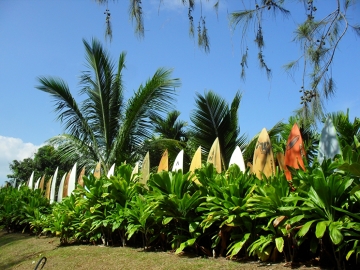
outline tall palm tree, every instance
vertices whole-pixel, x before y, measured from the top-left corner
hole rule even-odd
[[[244,134],[240,136],[240,128],[238,124],[238,111],[241,99],[241,93],[237,92],[233,100],[229,106],[225,99],[221,97],[213,91],[209,91],[202,95],[198,93],[195,100],[196,104],[196,108],[192,112],[190,116],[192,123],[190,127],[191,144],[197,146],[201,146],[205,153],[209,152],[212,145],[216,138],[219,138],[220,149],[222,157],[222,167],[226,169],[236,145],[243,149],[247,138]]]
[[[92,166],[100,160],[104,170],[108,170],[111,163],[124,161],[131,162],[138,159],[138,151],[146,139],[150,138],[154,129],[150,122],[150,117],[158,116],[170,110],[175,97],[175,87],[181,86],[179,79],[171,79],[171,70],[159,68],[155,73],[145,84],[140,86],[133,96],[126,101],[124,99],[123,77],[122,72],[125,67],[125,52],[121,53],[117,62],[112,61],[107,53],[98,40],[94,39],[89,43],[83,40],[86,52],[86,58],[88,70],[82,74],[80,82],[82,86],[78,94],[87,96],[81,103],[77,103],[64,80],[51,77],[39,77],[40,84],[37,89],[49,93],[56,102],[55,110],[58,115],[57,119],[64,125],[65,133],[50,139],[51,144],[57,145],[63,159],[70,159],[77,160],[80,166]]]

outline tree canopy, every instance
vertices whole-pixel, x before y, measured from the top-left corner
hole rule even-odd
[[[301,75],[301,88],[296,90],[301,91],[300,108],[297,112],[301,117],[314,120],[323,117],[323,101],[334,95],[336,88],[336,82],[332,72],[332,67],[337,49],[346,34],[352,29],[356,35],[360,36],[360,23],[358,15],[354,17],[360,1],[356,0],[336,0],[332,1],[316,0],[300,0],[296,1],[282,0],[255,0],[253,1],[237,1],[237,10],[229,10],[229,23],[236,33],[241,33],[241,46],[242,56],[240,60],[241,70],[241,78],[245,79],[249,56],[255,49],[260,68],[265,70],[270,79],[272,72],[272,68],[266,61],[266,54],[265,45],[267,40],[273,38],[282,30],[282,26],[288,23],[294,13],[304,12],[302,22],[294,25],[292,36],[294,44],[300,48],[300,55],[294,55],[294,60],[288,63],[282,63],[287,71],[291,73],[297,70]],[[216,14],[221,6],[228,4],[219,0],[209,1],[177,0],[188,9],[189,32],[191,37],[196,37],[200,48],[206,52],[210,52],[210,42],[206,20],[207,12],[202,6],[211,2]],[[129,17],[134,23],[134,30],[136,35],[143,38],[145,33],[144,16],[144,3],[140,0],[129,0]],[[106,18],[106,36],[112,38],[111,17],[110,11],[107,7],[105,14]],[[274,20],[280,16],[286,19],[282,22],[274,25],[277,29],[266,27],[270,20]],[[109,0],[94,0],[99,4],[108,6]],[[163,0],[159,0],[159,6],[168,4]],[[199,10],[195,16],[195,9]],[[254,43],[248,42],[253,39]]]
[[[80,168],[84,166],[94,168],[96,163],[100,161],[104,170],[108,171],[112,164],[126,161],[129,163],[137,161],[141,155],[145,140],[151,138],[155,127],[150,123],[150,118],[165,114],[172,109],[172,103],[175,98],[175,88],[181,85],[179,79],[171,78],[172,69],[159,68],[154,75],[138,88],[128,100],[124,100],[124,91],[122,71],[125,67],[126,52],[122,52],[115,63],[96,38],[89,42],[83,40],[86,53],[86,59],[88,70],[83,73],[80,79],[81,88],[79,93],[85,97],[82,102],[77,102],[64,80],[52,77],[40,77],[38,89],[51,95],[55,101],[55,110],[58,115],[57,119],[64,125],[65,133],[50,139],[50,143],[57,146],[63,160],[76,160]]]

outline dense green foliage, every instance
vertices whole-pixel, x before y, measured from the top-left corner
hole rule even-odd
[[[300,170],[292,170],[293,180],[290,186],[283,173],[278,171],[274,176],[260,180],[248,172],[242,173],[236,165],[231,166],[225,173],[218,174],[210,163],[195,172],[198,181],[194,181],[189,173],[171,172],[153,173],[146,185],[140,184],[138,180],[139,175],[131,175],[132,167],[124,164],[116,169],[115,176],[96,179],[91,175],[84,177],[85,188],[78,186],[71,196],[50,206],[37,189],[33,191],[24,186],[19,190],[8,187],[0,190],[0,224],[10,230],[29,229],[36,233],[50,233],[59,236],[62,244],[82,242],[101,243],[108,245],[127,245],[168,249],[172,249],[179,253],[186,250],[195,252],[200,255],[254,258],[277,260],[283,258],[287,261],[307,260],[318,257],[323,265],[330,263],[340,269],[359,263],[360,246],[358,242],[360,234],[360,153],[349,146],[343,149],[343,156],[338,155],[334,160],[326,160],[320,165],[316,161],[304,171]]]

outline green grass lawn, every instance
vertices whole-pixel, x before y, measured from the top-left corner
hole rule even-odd
[[[170,252],[147,252],[142,249],[138,249],[126,247],[107,247],[87,245],[72,245],[63,247],[59,246],[59,239],[50,237],[37,237],[16,233],[9,234],[0,230],[0,269],[33,269],[40,258],[44,256],[47,258],[47,262],[43,269],[130,269],[188,269],[199,269],[203,270],[214,269],[264,269],[268,270],[291,269],[288,267],[284,267],[284,263],[274,264],[266,264],[254,262],[245,263],[230,261],[223,258],[205,258],[189,256],[180,256]]]

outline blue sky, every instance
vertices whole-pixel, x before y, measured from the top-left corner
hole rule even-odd
[[[202,11],[206,18],[210,37],[211,51],[207,54],[197,47],[197,41],[189,37],[187,9],[180,4],[181,0],[164,0],[159,10],[159,0],[144,1],[145,39],[140,39],[134,35],[134,27],[128,16],[128,1],[110,1],[109,8],[111,12],[113,28],[113,40],[110,44],[104,40],[105,6],[100,6],[90,0],[48,0],[0,0],[0,9],[0,186],[6,179],[6,174],[10,173],[7,165],[14,159],[21,160],[32,155],[48,139],[63,132],[61,124],[55,120],[54,105],[50,96],[36,89],[37,77],[50,75],[60,77],[67,82],[72,92],[78,99],[78,78],[85,69],[83,38],[90,40],[93,36],[102,41],[114,59],[123,51],[127,52],[127,68],[124,73],[126,92],[129,96],[160,67],[173,68],[173,77],[181,78],[182,85],[178,90],[176,109],[182,112],[180,118],[190,123],[189,116],[194,106],[196,92],[203,93],[207,90],[212,90],[223,96],[230,102],[238,90],[243,93],[239,114],[240,131],[251,137],[260,131],[263,127],[270,128],[279,121],[287,119],[299,105],[299,91],[301,84],[300,70],[294,77],[290,77],[282,68],[284,64],[297,58],[300,54],[299,47],[292,42],[294,27],[304,19],[304,8],[295,1],[290,1],[290,8],[295,7],[291,17],[285,19],[280,16],[275,20],[266,17],[265,30],[265,57],[274,74],[269,81],[257,63],[252,30],[247,39],[250,55],[246,81],[240,80],[241,34],[240,29],[230,30],[227,18],[228,12],[242,9],[241,1],[221,1],[218,17],[208,1],[203,1]],[[351,119],[360,115],[359,75],[360,67],[360,40],[350,30],[342,42],[334,60],[333,72],[338,90],[335,97],[324,104],[328,112],[350,109]],[[360,8],[358,4],[349,14],[354,18],[359,18]],[[200,9],[199,5],[195,9],[194,21],[196,27]],[[319,5],[318,10],[325,12],[327,7]]]

